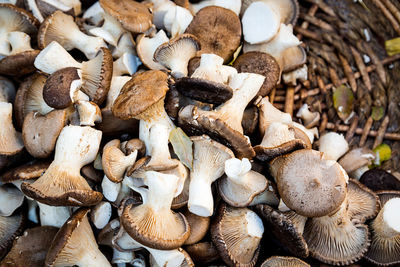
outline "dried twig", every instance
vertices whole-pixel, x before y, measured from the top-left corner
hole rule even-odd
[[[322,0],[305,0],[312,3],[316,5],[322,10],[326,13],[331,16],[336,17],[336,15],[333,9]]]
[[[351,89],[352,87],[353,92],[356,92],[357,90],[357,84],[356,80],[354,76],[354,74],[348,62],[345,57],[340,54],[339,53],[339,58],[342,64],[344,71],[345,74],[349,82]]]
[[[399,34],[400,34],[400,25],[399,23],[386,7],[380,0],[371,0],[382,12],[384,15],[392,25],[395,31]]]
[[[350,142],[354,135],[355,131],[356,131],[359,119],[358,116],[354,116],[350,125],[349,129],[346,134],[345,138],[347,142]]]
[[[322,29],[322,30],[331,31],[335,31],[335,30],[331,25],[324,21],[313,16],[306,14],[300,14],[300,17],[306,21],[307,21],[312,24]]]
[[[284,111],[284,112],[288,113],[292,116],[293,115],[294,103],[294,92],[295,88],[293,87],[288,87],[286,90],[285,104]]]
[[[362,134],[360,139],[359,146],[361,147],[365,145],[366,141],[368,136],[373,123],[373,118],[371,117],[369,117],[364,126]]]
[[[400,24],[400,12],[394,4],[389,0],[382,0],[383,3],[390,11]]]
[[[352,46],[350,46],[351,50],[360,73],[364,83],[369,91],[373,90],[372,89],[372,87],[370,79],[363,60],[359,52]]]
[[[389,123],[389,116],[386,116],[383,121],[377,132],[377,133],[376,137],[374,141],[373,148],[375,148],[382,143]]]

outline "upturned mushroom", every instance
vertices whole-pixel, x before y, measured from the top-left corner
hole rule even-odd
[[[356,148],[351,150],[344,155],[338,162],[352,178],[359,179],[363,174],[369,170],[368,166],[371,165],[375,158],[375,155],[373,151],[367,148],[363,147],[364,148]]]
[[[183,34],[178,36],[159,46],[155,51],[153,56],[153,60],[159,63],[165,67],[171,70],[171,75],[176,78],[186,77],[188,72],[188,66],[189,60],[193,58],[200,49],[200,44],[196,37],[190,34]]]
[[[68,51],[69,51],[75,48],[83,52],[89,60],[94,58],[97,54],[101,47],[106,47],[106,45],[102,38],[87,35],[79,30],[78,25],[74,21],[73,17],[64,13],[61,11],[56,11],[47,17],[42,23],[38,32],[38,45],[40,49],[43,49],[53,41],[56,41]]]
[[[46,256],[45,266],[71,266],[75,265],[82,266],[111,266],[107,259],[99,249],[95,238],[87,217],[90,209],[86,208],[81,208],[74,213],[56,234]]]
[[[224,165],[226,160],[234,157],[232,151],[226,147],[211,139],[207,136],[203,135],[203,136],[190,137],[193,144],[193,167],[190,176],[189,194],[188,207],[189,211],[199,216],[208,217],[214,213],[214,202],[211,189],[211,185],[214,181],[222,176],[224,172]]]
[[[320,113],[318,112],[312,112],[309,110],[309,106],[306,104],[304,104],[298,111],[296,115],[298,117],[302,119],[303,123],[303,125],[307,128],[311,128],[315,126],[319,123],[320,117]]]
[[[136,50],[139,57],[142,63],[148,68],[154,70],[162,70],[167,69],[163,65],[155,61],[154,60],[154,53],[159,46],[169,41],[169,39],[163,30],[159,30],[154,36],[147,36],[144,34],[139,35],[136,40],[137,45],[136,46]]]
[[[264,233],[264,227],[262,221],[256,213],[246,208],[236,208],[230,207],[223,203],[219,208],[217,216],[212,223],[211,230],[211,237],[222,259],[230,266],[247,266],[251,267],[256,265],[260,249],[260,245],[261,239]]]
[[[349,150],[349,145],[342,134],[339,134],[334,132],[330,132],[321,136],[319,142],[319,152],[323,152],[324,158],[330,160],[334,160],[336,161],[342,156]]]
[[[90,206],[100,202],[102,198],[102,194],[92,190],[80,173],[81,168],[94,160],[98,151],[101,139],[101,132],[90,127],[70,126],[66,126],[61,132],[57,140],[54,160],[44,174],[32,184],[23,183],[21,187],[23,192],[28,196],[42,203],[55,206]]]

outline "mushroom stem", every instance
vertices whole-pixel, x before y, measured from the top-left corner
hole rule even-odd
[[[304,104],[299,110],[296,115],[297,117],[301,118],[304,122],[305,125],[309,124],[314,118],[314,113],[312,113],[309,109],[309,108],[308,104]]]
[[[400,217],[399,213],[400,207],[400,198],[394,198],[386,202],[384,206],[380,211],[376,218],[372,221],[371,226],[373,230],[374,234],[382,238],[392,239],[393,238],[400,235]]]
[[[39,210],[40,222],[41,226],[46,226],[44,225],[53,226],[59,228],[67,221],[71,214],[69,209],[67,207],[63,206],[57,207],[48,205],[38,202]]]
[[[199,67],[195,70],[191,76],[191,78],[200,78],[219,83],[227,83],[228,81],[223,79],[225,78],[224,77],[222,71],[223,62],[223,58],[214,54],[202,54],[201,56],[200,63]]]
[[[118,42],[118,41],[121,36],[125,31],[121,24],[116,19],[109,15],[109,14],[105,13],[104,16],[104,22],[102,26],[103,27],[94,28],[90,29],[89,32],[94,35],[102,38],[108,43],[114,46],[117,46]]]
[[[149,168],[160,166],[168,166],[165,168],[169,169],[168,165],[169,166],[176,166],[176,164],[171,158],[168,143],[170,130],[169,127],[163,124],[155,124],[150,128],[149,135],[149,155],[151,155],[151,159],[146,166]]]
[[[121,188],[121,183],[115,183],[108,179],[106,175],[105,174],[101,184],[103,194],[106,199],[112,202],[116,201]]]
[[[252,167],[250,162],[246,157],[241,160],[234,158],[226,161],[225,162],[225,172],[228,178],[233,182],[239,185],[245,185],[249,183],[252,176],[248,174],[251,170],[251,166]]]
[[[10,32],[7,37],[11,47],[11,50],[9,55],[14,55],[22,52],[29,51],[33,50],[30,43],[31,38],[28,34],[21,32]]]
[[[124,53],[122,56],[113,63],[113,76],[121,76],[125,74],[130,75],[134,74],[137,70],[138,68],[141,64],[141,62],[138,57],[131,53]]]
[[[268,127],[265,132],[263,139],[260,145],[267,148],[276,147],[282,144],[290,141],[295,139],[294,132],[285,124],[277,122],[272,122]]]
[[[336,161],[348,151],[349,147],[348,143],[345,139],[343,135],[334,132],[330,132],[328,133],[323,135],[320,139],[319,151],[324,153],[324,158],[328,160],[334,160]]]
[[[12,103],[0,102],[0,126],[1,124],[0,131],[0,155],[13,155],[17,152],[22,150],[24,146],[22,139],[21,134],[16,131],[13,125],[12,120],[12,107],[13,109]]]
[[[191,172],[190,177],[188,207],[191,212],[199,216],[208,217],[212,215],[214,207],[213,202],[213,197],[211,187],[212,182],[210,174],[209,175],[207,165],[202,171]]]
[[[289,124],[292,122],[292,118],[290,114],[281,111],[272,105],[269,101],[268,97],[264,97],[266,98],[263,98],[256,104],[259,109],[260,115],[259,120],[259,124],[260,134],[264,136],[266,130],[272,122],[279,122],[287,124]]]

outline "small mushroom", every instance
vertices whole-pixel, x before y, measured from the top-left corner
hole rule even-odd
[[[190,137],[193,144],[193,167],[190,173],[190,181],[188,207],[189,211],[199,216],[208,217],[212,215],[214,210],[214,203],[211,189],[211,185],[214,181],[222,176],[224,172],[224,162],[229,159],[234,157],[232,151],[226,147],[214,141],[205,135],[202,136]]]
[[[188,64],[189,60],[195,56],[197,51],[200,49],[200,44],[196,37],[190,34],[182,34],[172,39],[167,43],[160,45],[155,51],[153,56],[153,60],[170,69],[173,77],[178,78],[187,76],[188,70]]]
[[[21,187],[23,192],[28,196],[42,203],[55,206],[90,206],[100,202],[102,198],[102,194],[92,190],[80,173],[81,168],[94,160],[99,148],[101,137],[101,132],[89,127],[69,126],[65,126],[61,132],[56,143],[55,156],[54,160],[44,174],[32,184],[23,183]]]
[[[285,73],[293,71],[301,67],[305,64],[306,64],[307,59],[307,55],[305,49],[301,46],[294,46],[283,51],[282,57],[283,63],[283,67],[282,72]]]
[[[311,112],[309,109],[309,108],[308,104],[304,104],[298,111],[296,115],[298,117],[302,119],[303,123],[306,128],[311,128],[315,126],[319,123],[320,117],[320,113],[318,112]]]
[[[137,42],[136,49],[138,55],[142,63],[148,68],[154,70],[162,70],[167,69],[163,65],[155,61],[154,60],[154,53],[159,46],[169,41],[169,39],[163,30],[159,30],[153,37],[142,34],[137,37],[136,42]]]
[[[72,16],[66,14],[61,11],[55,11],[44,20],[41,25],[38,32],[38,45],[40,49],[44,49],[49,44],[53,41],[56,41],[68,51],[69,51],[75,48],[83,52],[89,60],[90,59],[94,58],[101,47],[107,47],[102,38],[87,35],[80,31]]]
[[[374,152],[368,148],[362,147],[364,148],[356,148],[351,150],[344,155],[338,162],[352,178],[359,179],[365,172],[369,170],[368,166],[374,161],[375,157]]]
[[[1,185],[0,188],[0,203],[3,203],[0,208],[0,216],[11,216],[17,208],[18,209],[23,203],[24,199],[24,195],[15,186],[11,185]]]
[[[229,266],[247,266],[251,267],[256,265],[260,249],[260,242],[264,232],[264,227],[262,222],[256,213],[246,208],[235,208],[222,204],[219,209],[217,216],[212,223],[211,228],[211,238],[221,257]]]
[[[95,238],[87,217],[87,215],[90,210],[87,208],[81,208],[74,213],[56,234],[46,256],[45,265],[48,266],[71,266],[75,265],[82,266],[111,266],[111,265],[99,249]]]
[[[234,158],[225,161],[225,170],[226,176],[218,180],[218,186],[220,195],[225,202],[234,207],[245,207],[249,205],[257,195],[261,194],[268,187],[268,181],[262,174],[251,170],[251,163],[246,157],[241,160]]]
[[[319,141],[319,151],[323,153],[325,159],[331,160],[335,160],[336,161],[342,156],[349,150],[349,146],[343,135],[334,132],[330,132],[321,136],[320,140]]]
[[[183,214],[187,220],[191,230],[188,238],[185,242],[184,245],[191,245],[196,243],[203,239],[204,237],[207,233],[210,227],[210,217],[203,217],[196,215],[192,213],[187,209],[183,212]]]
[[[400,192],[400,181],[395,176],[388,172],[384,170],[375,168],[377,169],[372,169],[366,172],[361,176],[360,181],[362,183],[372,190],[374,191],[385,190],[399,190]]]
[[[1,262],[2,267],[20,266],[44,266],[46,254],[50,246],[52,241],[58,230],[58,228],[50,226],[42,226],[28,229],[19,237],[15,239],[13,246],[10,251],[5,258]]]
[[[185,32],[196,36],[200,43],[201,47],[199,54],[207,53],[210,54],[215,54],[223,58],[225,64],[229,63],[234,53],[240,45],[242,33],[242,29],[239,17],[232,11],[223,7],[213,6],[207,6],[209,7],[202,8],[195,16]]]
[[[0,216],[0,257],[3,257],[7,252],[11,246],[11,243],[12,245],[14,239],[21,234],[25,225],[25,218],[23,214],[21,213],[17,213],[11,216]]]
[[[261,264],[261,267],[310,267],[310,265],[303,261],[297,258],[293,257],[276,256],[272,256],[266,260]]]
[[[297,81],[299,81],[303,83],[308,80],[308,68],[306,64],[303,64],[302,66],[292,71],[285,73],[284,72],[282,76],[283,80],[283,83],[287,85],[293,86],[297,86]]]
[[[255,103],[257,106],[259,110],[259,127],[260,133],[263,137],[265,134],[265,132],[269,125],[274,122],[278,122],[288,124],[290,124],[292,121],[291,115],[283,112],[278,109],[271,104],[268,97],[265,97]]]

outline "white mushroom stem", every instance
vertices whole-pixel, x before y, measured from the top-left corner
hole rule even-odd
[[[112,261],[110,261],[114,264],[129,263],[130,263],[135,259],[135,255],[133,251],[130,251],[122,252],[114,248],[113,249],[113,254]]]
[[[85,11],[83,15],[83,19],[93,25],[97,26],[103,21],[105,12],[104,11],[101,6],[99,1],[97,1]]]
[[[114,46],[117,46],[118,42],[118,41],[121,36],[125,31],[120,22],[119,22],[114,18],[106,13],[104,15],[104,22],[102,26],[103,27],[93,28],[88,31],[95,36],[97,36],[103,39],[108,43]]]
[[[31,46],[30,41],[31,39],[29,35],[23,32],[10,32],[7,37],[9,42],[11,46],[11,50],[9,55],[14,55],[22,52],[29,51],[33,50]]]
[[[164,29],[164,18],[167,12],[176,6],[177,5],[173,2],[169,0],[150,0],[153,4],[153,22],[158,29]]]
[[[283,75],[283,79],[284,83],[292,86],[296,86],[297,84],[297,80],[301,81],[302,82],[306,81],[308,78],[308,68],[306,64],[305,63],[302,67],[298,68],[295,70],[288,73],[284,73]]]
[[[293,127],[297,128],[304,132],[307,136],[311,143],[311,145],[314,141],[314,137],[318,138],[319,137],[319,133],[317,127],[314,127],[310,129],[308,129],[301,124],[296,122],[293,122],[293,121],[287,124]]]
[[[105,108],[107,109],[111,109],[122,88],[131,78],[132,77],[126,76],[113,76],[111,82],[110,89],[107,95],[106,104]]]
[[[135,73],[140,65],[141,65],[141,62],[139,58],[133,54],[129,53],[124,53],[119,59],[113,62],[113,76],[131,75]]]
[[[50,206],[39,202],[38,201],[40,222],[41,226],[53,226],[59,228],[61,228],[63,224],[67,221],[71,214],[71,212],[69,208],[64,206]]]
[[[105,174],[104,176],[101,185],[103,194],[105,198],[111,202],[114,202],[117,198],[121,188],[121,183],[115,183],[109,180]]]
[[[129,32],[125,32],[125,33],[121,35],[120,39],[119,39],[117,44],[112,51],[112,54],[113,58],[120,58],[124,53],[128,53],[136,55],[136,50],[134,46],[134,41],[131,33]]]
[[[16,131],[13,125],[12,118],[12,107],[13,109],[12,103],[0,102],[0,126],[1,124],[0,131],[0,155],[4,155],[13,154],[18,151],[22,150],[24,146],[21,134]]]
[[[7,187],[5,186],[0,186],[0,203],[3,203],[0,207],[0,216],[11,216],[14,211],[21,206],[24,200],[24,194],[14,186]]]
[[[230,73],[231,68],[227,66],[223,66],[223,58],[217,55],[213,54],[202,54],[201,56],[200,63],[199,67],[195,70],[191,76],[191,78],[195,78],[204,79],[215,82],[220,83],[227,84],[229,79],[237,74],[236,68]]]
[[[266,130],[262,141],[260,145],[264,147],[270,148],[279,146],[280,145],[295,139],[294,132],[289,129],[288,125],[278,122],[272,122]]]
[[[53,41],[45,48],[39,53],[34,62],[34,66],[38,69],[46,73],[51,74],[58,70],[68,67],[82,68],[82,64],[78,62],[57,42]]]
[[[112,208],[110,203],[105,201],[103,201],[99,203],[91,210],[91,212],[90,216],[91,220],[97,229],[102,229],[107,225],[110,220],[112,213]]]
[[[25,3],[26,9],[28,9],[36,19],[38,19],[41,24],[44,20],[44,18],[39,9],[37,5],[37,1],[35,0],[26,0]]]
[[[149,137],[147,146],[148,144],[149,150],[146,150],[151,157],[151,159],[146,166],[158,166],[166,164],[168,162],[172,162],[168,144],[169,142],[169,135],[170,131],[169,127],[163,124],[155,124],[150,128],[149,133]]]
[[[225,162],[225,173],[230,180],[235,183],[241,185],[245,185],[251,182],[251,180],[252,176],[248,174],[251,170],[251,166],[252,167],[250,162],[247,158],[243,158],[242,160],[235,158],[233,158],[226,161]]]
[[[28,210],[28,219],[34,223],[37,224],[39,223],[39,218],[37,212],[38,202],[28,197],[27,196]]]
[[[156,50],[160,45],[169,41],[169,39],[166,34],[163,30],[161,30],[153,37],[148,37],[144,36],[139,40],[138,40],[136,49],[138,54],[142,60],[144,64],[148,66],[150,69],[157,70],[162,70],[166,69],[164,66],[157,62],[155,62],[153,57]]]
[[[400,235],[400,212],[399,214],[400,206],[400,198],[393,198],[388,201],[385,204],[371,224],[374,234],[379,237],[385,239],[391,239],[395,237]]]
[[[236,15],[239,15],[241,9],[242,1],[240,0],[206,0],[198,3],[191,4],[191,9],[194,14],[198,12],[201,9],[207,6],[219,6],[228,9],[232,10]]]
[[[172,38],[184,33],[186,29],[191,22],[193,18],[192,13],[191,15],[190,11],[185,8],[176,5],[174,8],[172,8],[168,9],[168,10],[164,16],[163,23],[165,28],[170,34]]]
[[[290,114],[281,111],[275,107],[269,102],[268,97],[266,97],[261,99],[261,100],[257,105],[259,109],[260,113],[259,124],[260,132],[263,136],[265,132],[265,131],[269,126],[270,123],[275,122],[280,122],[288,124],[292,122],[292,118]]]
[[[84,101],[80,100],[76,102],[76,107],[79,114],[80,121],[80,125],[83,126],[95,126],[96,121],[97,122],[101,122],[102,120],[101,112],[99,107],[94,103],[89,101]]]
[[[325,159],[334,160],[336,161],[342,156],[349,150],[349,146],[343,135],[334,132],[330,132],[326,134],[325,134],[320,138],[319,151],[324,153],[324,157]]]
[[[81,9],[81,1],[79,0],[58,0],[58,2],[60,2],[64,5],[68,7],[70,9],[71,7],[74,11],[74,15],[76,16],[80,14],[81,14],[82,10]],[[48,1],[50,0],[46,0]]]
[[[314,120],[315,116],[315,113],[311,112],[309,109],[309,108],[308,104],[305,103],[298,111],[296,115],[297,117],[301,118],[305,125],[309,124],[310,123]]]

